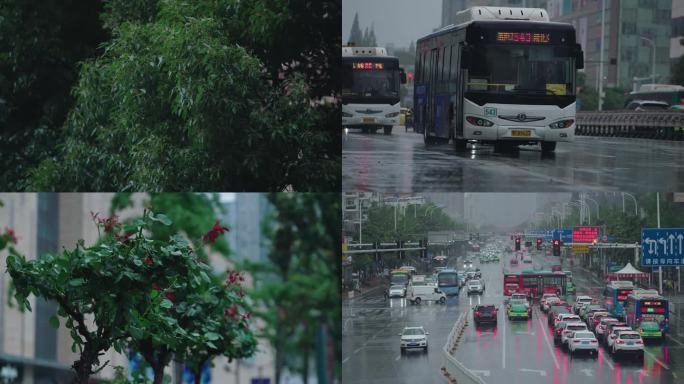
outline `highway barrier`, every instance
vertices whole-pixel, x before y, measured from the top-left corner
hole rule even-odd
[[[576,135],[657,139],[668,140],[684,140],[684,111],[667,111],[594,111],[578,112],[576,116]]]
[[[453,354],[460,341],[464,335],[465,327],[467,324],[467,316],[469,312],[461,314],[451,331],[447,339],[447,342],[443,348],[444,365],[441,370],[447,384],[486,384],[484,380],[474,374],[455,358]]]

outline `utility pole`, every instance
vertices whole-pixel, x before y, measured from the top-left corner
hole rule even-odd
[[[603,98],[603,72],[604,50],[604,44],[605,36],[604,32],[605,22],[605,0],[602,0],[601,5],[601,34],[600,49],[599,72],[599,79],[598,102],[598,110],[602,112]]]
[[[659,194],[658,192],[656,193],[657,199],[657,227],[659,228],[661,227],[660,220],[660,207],[659,198]],[[663,291],[662,290],[662,266],[659,266],[659,292],[662,296]]]

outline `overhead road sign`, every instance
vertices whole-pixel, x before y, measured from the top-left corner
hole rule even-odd
[[[641,230],[641,245],[642,251],[641,266],[677,266],[684,265],[684,228],[649,228]]]

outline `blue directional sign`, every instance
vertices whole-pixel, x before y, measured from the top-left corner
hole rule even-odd
[[[563,243],[572,243],[572,228],[564,228],[557,230],[553,230],[553,240],[559,240]]]
[[[657,266],[677,266],[684,265],[684,228],[650,228],[641,230],[641,244],[642,250],[641,265],[650,267]]]

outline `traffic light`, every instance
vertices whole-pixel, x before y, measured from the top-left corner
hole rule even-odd
[[[521,243],[521,239],[518,237],[516,237],[515,240],[515,251],[520,251]]]
[[[559,256],[561,255],[560,244],[560,240],[553,240],[553,256]]]
[[[536,246],[537,250],[541,250],[542,240],[541,238],[537,238],[536,241]]]

